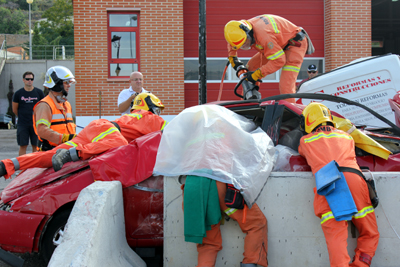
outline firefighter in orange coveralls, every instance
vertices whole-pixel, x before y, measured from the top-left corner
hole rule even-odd
[[[227,184],[219,181],[215,181],[218,193],[219,210],[237,222],[243,233],[245,233],[243,259],[239,267],[256,267],[259,265],[264,267],[268,266],[267,254],[268,250],[268,230],[267,219],[257,204],[258,203],[254,203],[250,210],[245,203],[243,208],[237,208],[227,207],[225,198],[229,189]],[[206,235],[202,239],[202,243],[196,243],[198,255],[198,263],[196,267],[215,267],[218,252],[223,249],[221,232],[220,228],[221,222],[211,225],[211,229],[206,231]],[[182,207],[185,213],[190,212],[198,213],[197,210],[190,209],[185,210],[185,197],[183,199]],[[218,158],[218,153],[225,153],[222,151],[211,151],[213,157]],[[187,183],[181,186],[183,196],[187,187]],[[234,140],[222,139],[218,142],[231,142]],[[196,190],[200,190],[201,184],[196,184]],[[197,142],[190,142],[191,146]],[[236,198],[229,198],[228,202]],[[211,137],[208,142],[213,142]],[[197,140],[204,137],[200,137],[193,140]],[[197,123],[192,121],[194,125]]]
[[[246,66],[248,70],[246,74],[246,79],[254,84],[259,80],[268,75],[274,73],[282,68],[280,78],[279,89],[281,94],[286,94],[295,93],[296,89],[296,80],[305,54],[313,54],[314,48],[306,32],[302,28],[279,16],[273,15],[261,15],[247,20],[231,21],[226,24],[224,30],[225,38],[228,43],[228,54],[230,63],[236,71],[239,66],[244,64],[237,58],[237,50],[240,49],[244,50],[255,49],[258,53],[251,58]],[[294,104],[294,99],[286,99]]]
[[[357,240],[357,245],[353,262],[349,264],[350,260],[347,250],[348,225],[347,221],[336,221],[325,197],[316,193],[314,199],[314,207],[315,215],[321,219],[321,226],[324,233],[328,249],[330,262],[330,266],[340,267],[349,266],[369,266],[377,248],[379,239],[379,234],[373,206],[372,207],[367,184],[363,178],[355,173],[343,171],[344,175],[358,211],[352,218],[352,221],[359,231],[360,235]],[[321,103],[310,103],[303,111],[302,123],[304,122],[304,129],[308,134],[300,139],[299,152],[307,161],[314,175],[323,167],[334,159],[340,167],[348,167],[360,171],[360,169],[356,161],[355,154],[354,141],[349,134],[333,127],[332,116],[329,109]]]
[[[126,145],[133,140],[146,134],[163,129],[167,123],[159,116],[164,106],[156,96],[150,93],[141,93],[135,99],[131,114],[126,114],[111,122],[105,119],[94,120],[78,134],[75,138],[48,151],[28,154],[16,158],[4,160],[0,162],[0,176],[4,176],[8,178],[18,169],[26,169],[35,167],[47,168],[53,166],[56,172],[66,163],[71,161],[84,160],[104,152],[111,148]]]
[[[268,247],[268,240],[267,236],[268,232],[267,223],[267,219],[256,203],[255,202],[250,210],[246,205],[244,209],[236,209],[227,207],[225,203],[225,197],[227,190],[227,184],[217,181],[216,184],[217,185],[220,208],[223,212],[238,223],[241,229],[246,235],[244,242],[244,257],[239,267],[257,267],[257,265],[267,267],[268,265],[267,255]],[[206,231],[206,237],[203,238],[202,244],[197,244],[198,258],[198,263],[197,267],[214,267],[217,257],[218,252],[222,249],[222,240],[220,228],[220,223],[211,226],[211,230]]]
[[[61,66],[55,66],[48,69],[43,86],[49,89],[49,94],[34,106],[33,123],[34,121],[34,129],[40,141],[40,150],[43,151],[50,150],[58,145],[70,140],[76,136],[76,126],[73,120],[72,113],[72,109],[70,103],[66,100],[70,86],[76,82],[73,74],[68,68]]]

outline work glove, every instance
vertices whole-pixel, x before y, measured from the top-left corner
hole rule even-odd
[[[260,81],[261,83],[261,79],[263,76],[260,69],[258,69],[254,71],[248,71],[245,75],[246,80],[254,84],[256,84],[257,81]]]
[[[63,134],[62,139],[62,143],[64,143],[68,141],[69,141],[75,137],[76,137],[76,134]]]
[[[231,65],[234,70],[236,71],[238,66],[243,65],[243,63],[235,56],[229,56],[229,58],[228,58]]]

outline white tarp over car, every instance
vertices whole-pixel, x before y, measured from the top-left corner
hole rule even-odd
[[[154,174],[167,176],[192,175],[207,177],[219,181],[232,184],[241,191],[244,198],[249,207],[253,204],[264,186],[275,162],[275,149],[272,141],[267,134],[250,120],[223,107],[216,105],[203,105],[185,109],[170,122],[164,129],[160,144],[154,169]]]

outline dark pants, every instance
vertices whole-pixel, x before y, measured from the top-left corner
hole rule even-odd
[[[17,128],[17,142],[19,146],[27,146],[29,143],[29,139],[32,146],[37,146],[38,144],[38,138],[34,131],[33,125],[19,125],[18,123]]]

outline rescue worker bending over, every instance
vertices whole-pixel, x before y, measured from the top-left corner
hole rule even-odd
[[[68,91],[72,84],[76,83],[74,76],[68,68],[61,66],[56,66],[48,69],[43,86],[49,89],[49,94],[35,105],[34,108],[33,120],[35,133],[36,133],[40,142],[40,150],[44,151],[52,149],[58,145],[70,140],[76,135],[76,126],[73,120],[71,104],[67,100]]]
[[[351,217],[360,234],[357,240],[357,245],[353,262],[349,264],[350,260],[347,250],[348,223],[345,219],[340,221],[336,220],[325,196],[315,193],[314,200],[314,209],[315,215],[321,219],[321,226],[325,236],[329,254],[330,266],[340,267],[345,266],[369,266],[377,248],[379,239],[379,234],[373,206],[372,207],[367,184],[363,178],[356,173],[361,171],[356,161],[354,140],[349,134],[335,128],[330,110],[322,104],[318,103],[310,103],[303,111],[302,125],[307,134],[300,139],[299,152],[307,161],[314,175],[323,167],[332,161],[335,160],[340,167],[346,167],[353,172],[342,171],[355,204],[357,213]]]
[[[237,57],[237,49],[248,50],[253,49],[258,52],[249,61],[246,67],[248,71],[246,74],[246,79],[253,84],[264,77],[277,71],[282,68],[280,79],[279,88],[281,94],[286,94],[295,93],[296,89],[296,80],[305,54],[311,54],[315,51],[312,43],[304,29],[279,16],[273,15],[261,15],[247,20],[231,21],[226,24],[224,30],[225,39],[228,43],[228,52],[229,60],[233,68],[238,71],[243,64]],[[294,103],[294,99],[287,99],[287,101]]]
[[[48,168],[52,166],[56,172],[60,170],[65,163],[72,161],[85,160],[104,152],[112,148],[126,145],[133,140],[139,137],[155,131],[163,130],[167,122],[159,116],[164,107],[161,101],[154,95],[150,93],[141,93],[136,97],[130,114],[126,114],[111,122],[105,119],[94,120],[87,126],[73,139],[64,143],[49,151],[27,154],[16,158],[4,160],[0,162],[0,176],[4,176],[8,178],[17,170],[23,170],[35,167]]]
[[[255,202],[250,210],[245,203],[245,208],[241,209],[229,208],[225,202],[225,198],[227,191],[227,184],[222,182],[216,181],[219,203],[221,211],[238,223],[243,233],[247,233],[245,234],[243,259],[239,267],[256,267],[259,265],[264,267],[268,266],[267,254],[268,248],[268,235],[267,219],[256,203]],[[216,261],[218,252],[222,249],[222,240],[219,222],[218,224],[212,225],[210,230],[206,231],[206,237],[204,237],[201,244],[197,244],[198,258],[198,267],[214,267]]]

